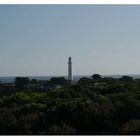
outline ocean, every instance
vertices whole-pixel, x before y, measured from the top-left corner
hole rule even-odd
[[[0,78],[0,82],[3,83],[14,83],[14,81],[16,77],[17,76],[1,76]],[[28,76],[30,80],[31,79],[44,80],[48,80],[52,78],[53,77],[61,77],[59,76]],[[73,75],[73,80],[76,81],[78,81],[80,78],[85,77],[89,78],[92,76],[88,75],[75,75],[74,77]],[[117,79],[118,78],[122,77],[124,75],[100,75],[103,77],[112,77]],[[131,74],[126,76],[130,76],[134,78],[135,79],[140,78],[140,74]],[[63,76],[66,78],[67,80],[67,76]]]

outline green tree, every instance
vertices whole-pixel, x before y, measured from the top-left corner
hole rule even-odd
[[[26,87],[29,83],[29,78],[27,77],[16,77],[14,82],[16,91],[19,92],[20,92],[26,89]]]
[[[34,79],[31,79],[30,82],[32,84],[38,84],[38,80]]]
[[[75,134],[76,130],[68,125],[64,123],[65,124],[59,125],[52,125],[49,129],[49,134],[58,135],[66,135]]]
[[[122,127],[120,131],[121,134],[130,135],[139,135],[140,133],[140,120],[130,120],[130,121],[122,125]]]
[[[86,86],[91,84],[92,80],[89,78],[84,77],[80,78],[80,80],[78,81],[78,85],[79,84],[83,86]]]
[[[66,84],[67,80],[63,77],[54,77],[50,79],[49,84],[54,85],[62,85],[62,86]]]
[[[129,76],[123,76],[118,80],[125,82],[129,82],[133,80],[133,78]]]
[[[101,75],[97,74],[94,74],[91,76],[94,81],[97,82],[102,78]]]

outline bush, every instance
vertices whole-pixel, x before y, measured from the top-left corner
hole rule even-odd
[[[140,133],[140,120],[130,120],[130,121],[122,125],[122,127],[120,131],[121,134],[130,135],[139,135]]]

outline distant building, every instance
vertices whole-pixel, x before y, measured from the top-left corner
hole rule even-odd
[[[69,57],[68,60],[68,80],[71,81],[73,80],[72,75],[72,64],[71,57]]]

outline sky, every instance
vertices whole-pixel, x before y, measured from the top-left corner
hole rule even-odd
[[[71,56],[73,65],[73,75],[90,75],[97,73],[102,75],[119,74],[140,74],[140,5],[0,5],[0,76],[37,76],[58,75],[60,76],[67,75],[68,57]]]

